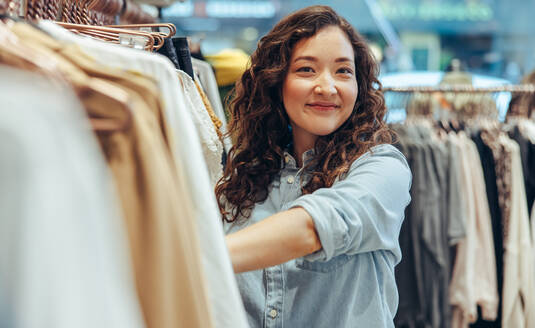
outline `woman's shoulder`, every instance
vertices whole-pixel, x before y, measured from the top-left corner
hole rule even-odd
[[[371,177],[383,177],[387,179],[390,185],[398,182],[402,185],[408,184],[410,189],[412,182],[412,173],[404,154],[391,144],[381,144],[373,147],[354,161],[351,165],[347,174],[340,178],[338,181],[349,179],[354,181],[359,180],[360,185],[362,182],[362,177],[366,176]]]
[[[388,164],[396,164],[403,166],[407,168],[409,167],[406,159],[402,152],[397,149],[397,148],[390,144],[381,144],[371,147],[369,150],[354,161],[351,166],[350,171],[357,169],[362,165],[367,164],[371,162],[375,163],[375,166],[379,168],[383,166],[383,165],[388,166]]]

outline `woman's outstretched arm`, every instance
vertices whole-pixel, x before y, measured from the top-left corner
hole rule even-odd
[[[226,240],[235,273],[256,270],[284,263],[290,260],[310,254],[321,249],[321,244],[314,226],[314,222],[309,214],[303,208],[297,207],[289,210],[277,213],[263,220],[244,229],[226,236]]]

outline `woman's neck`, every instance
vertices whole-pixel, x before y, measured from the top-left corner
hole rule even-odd
[[[307,151],[314,148],[315,142],[317,138],[316,136],[312,137],[310,134],[306,135],[301,134],[297,133],[293,133],[293,154],[297,162],[298,167],[303,167],[303,154]]]

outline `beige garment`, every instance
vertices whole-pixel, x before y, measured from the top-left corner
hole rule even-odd
[[[211,311],[207,300],[200,260],[199,243],[188,193],[169,153],[158,116],[158,109],[150,106],[151,93],[156,90],[155,86],[149,87],[150,80],[140,81],[141,77],[92,64],[74,47],[59,43],[25,24],[18,24],[14,31],[23,40],[61,63],[60,70],[71,80],[82,86],[84,81],[92,79],[102,81],[115,89],[120,88],[126,93],[133,120],[129,128],[122,132],[100,134],[99,139],[115,178],[121,200],[130,241],[137,287],[144,316],[148,327],[213,327]],[[117,106],[111,106],[96,95],[81,99],[92,116],[123,120],[126,113]]]
[[[207,294],[204,288],[204,279],[200,269],[193,264],[200,266],[200,252],[197,245],[198,243],[197,237],[196,226],[192,225],[194,222],[191,207],[191,201],[189,193],[184,184],[183,169],[181,164],[175,162],[169,152],[170,151],[168,139],[171,135],[169,126],[163,117],[162,107],[154,85],[145,79],[127,74],[131,76],[111,76],[108,72],[108,79],[119,83],[122,87],[126,87],[143,96],[143,102],[153,105],[146,108],[152,110],[150,114],[154,122],[152,128],[152,133],[158,134],[158,130],[165,137],[166,143],[158,142],[162,145],[160,151],[165,154],[165,159],[169,166],[165,168],[172,174],[177,172],[179,177],[175,182],[178,193],[176,199],[180,199],[177,203],[177,209],[182,209],[182,213],[175,215],[183,219],[176,223],[180,223],[180,229],[187,230],[182,227],[186,222],[194,231],[186,236],[182,236],[185,240],[187,245],[192,244],[196,245],[194,248],[184,248],[185,252],[192,257],[183,260],[187,267],[193,265],[190,273],[197,278],[190,282],[192,287],[196,285],[195,289],[178,291],[176,295],[187,295],[188,293],[199,298],[196,300],[189,300],[183,299],[187,304],[173,304],[182,308],[186,306],[190,303],[198,303],[200,309],[204,312],[205,322],[199,322],[198,327],[204,327],[209,324],[211,318],[209,305],[207,299]],[[146,246],[139,242],[140,250]],[[160,250],[155,250],[155,253],[165,251],[162,247]],[[169,196],[168,201],[173,202],[173,196]],[[122,164],[120,164],[116,171],[120,171]],[[155,303],[155,309],[162,306]],[[166,284],[162,284],[161,287],[167,289]],[[151,289],[147,288],[148,294],[152,293]],[[103,72],[95,72],[95,75],[99,75]],[[141,270],[147,270],[146,266],[141,268]],[[197,326],[193,321],[190,325]],[[162,173],[166,171],[152,171]],[[165,271],[172,272],[170,268]],[[171,306],[166,310],[171,311]],[[172,262],[167,259],[164,262]],[[155,197],[161,197],[156,194]],[[144,199],[149,196],[143,196]],[[171,246],[169,250],[174,249]],[[177,277],[181,276],[177,273]],[[201,282],[200,286],[197,282]],[[186,327],[190,327],[189,323]]]
[[[498,314],[499,296],[497,285],[495,249],[493,235],[490,211],[486,191],[485,181],[482,167],[478,151],[476,145],[469,139],[467,139],[467,146],[469,147],[471,158],[470,162],[472,171],[476,205],[478,243],[476,253],[476,262],[473,269],[476,270],[475,284],[476,290],[476,302],[481,307],[483,320],[495,320]]]
[[[509,218],[507,222],[507,237],[504,241],[504,271],[502,322],[502,328],[522,328],[535,327],[535,274],[533,262],[533,248],[530,235],[529,216],[526,203],[526,199],[520,152],[518,144],[502,134],[500,143],[511,152],[511,200]]]
[[[473,306],[475,297],[471,282],[474,280],[474,273],[468,264],[473,263],[475,254],[472,250],[476,248],[475,227],[475,212],[473,187],[471,183],[470,173],[467,155],[463,142],[460,137],[450,132],[450,139],[461,147],[461,151],[458,155],[461,163],[461,178],[460,191],[466,201],[465,205],[466,231],[466,237],[457,243],[457,254],[455,260],[452,277],[449,288],[449,296],[452,307],[452,328],[465,327],[467,323],[477,318],[477,311]]]
[[[450,301],[453,306],[452,317],[452,328],[467,327],[477,319],[477,306],[481,306],[483,319],[492,320],[497,318],[499,299],[497,288],[496,266],[490,214],[480,158],[475,145],[465,134],[460,132],[457,140],[463,149],[459,155],[462,169],[461,174],[462,178],[461,191],[466,199],[466,238],[458,243],[452,278],[449,289]]]

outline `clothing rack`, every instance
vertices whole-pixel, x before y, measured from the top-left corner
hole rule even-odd
[[[140,24],[155,23],[156,19],[143,11],[139,5],[130,0],[0,0],[0,12],[7,15],[32,20],[44,19],[76,24],[95,25],[109,25],[116,24],[118,20],[123,24]]]
[[[385,87],[381,90],[384,92],[417,93],[432,93],[436,92],[449,93],[491,93],[502,92],[525,93],[535,93],[535,85],[531,84],[527,84],[525,85],[506,85],[490,87],[474,87],[470,85],[464,85],[426,86],[393,87]]]
[[[458,96],[474,98],[472,102],[482,101],[482,108],[489,109],[492,113],[488,105],[495,106],[498,113],[498,119],[503,122],[510,107],[511,101],[516,97],[529,97],[535,94],[535,84],[511,85],[504,85],[485,87],[476,87],[466,84],[464,85],[453,85],[419,86],[385,87],[381,88],[385,95],[386,106],[388,109],[387,120],[390,122],[397,122],[404,121],[406,117],[408,109],[415,96],[419,94],[423,96],[429,95],[429,98],[438,98],[442,101],[450,102]]]

